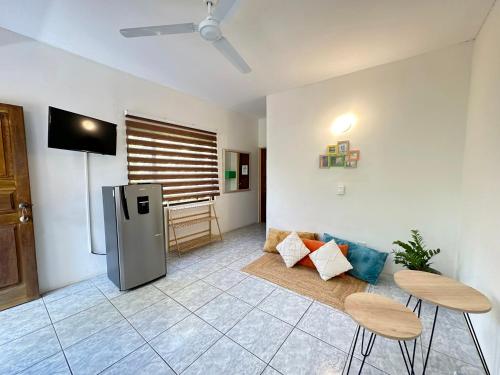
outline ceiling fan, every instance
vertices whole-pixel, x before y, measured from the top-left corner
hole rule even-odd
[[[209,42],[242,73],[248,73],[252,70],[242,57],[222,34],[220,24],[239,0],[201,0],[207,5],[208,11],[208,16],[198,24],[190,23],[163,25],[121,29],[120,32],[125,38],[131,38],[149,36],[156,36],[170,34],[181,34],[198,32],[203,39]]]

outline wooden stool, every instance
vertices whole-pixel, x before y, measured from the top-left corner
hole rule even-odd
[[[361,374],[366,358],[370,355],[377,335],[390,339],[398,341],[408,374],[414,375],[414,364],[406,345],[406,340],[413,340],[420,336],[422,331],[422,326],[420,321],[414,313],[402,304],[389,298],[380,295],[369,293],[356,293],[347,297],[344,304],[345,311],[358,324],[346,374],[349,374],[350,369],[356,346],[361,328],[363,328],[361,348],[361,352],[363,359],[358,374]],[[364,348],[365,334],[365,330],[370,331],[370,335],[366,349]]]
[[[420,271],[403,270],[396,273],[394,277],[396,284],[410,295],[406,305],[408,306],[413,296],[417,298],[417,302],[415,306],[414,311],[418,309],[418,315],[420,318],[420,313],[422,301],[429,302],[436,305],[433,324],[425,361],[423,369],[425,375],[432,343],[439,307],[443,307],[463,313],[468,328],[481,361],[484,370],[487,375],[491,374],[482,351],[469,315],[471,313],[479,314],[491,311],[491,304],[488,298],[478,291],[453,279],[439,275]]]

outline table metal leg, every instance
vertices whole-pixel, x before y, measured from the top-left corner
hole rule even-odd
[[[483,353],[478,339],[471,321],[470,317],[468,313],[463,313],[465,319],[470,333],[479,356],[484,370],[487,375],[491,375],[485,358]]]
[[[420,320],[421,314],[422,300],[418,298],[417,302],[414,307],[413,310],[414,314],[417,310],[417,315]],[[413,345],[413,350],[411,359],[411,363],[414,364],[415,362],[416,349],[417,343],[417,339],[415,339]],[[410,294],[406,304],[406,307],[408,307],[413,297],[411,294]],[[407,348],[407,345],[405,341],[404,344],[405,348]]]
[[[371,353],[376,337],[375,333],[371,333],[370,336],[366,350],[364,350],[365,329],[363,328],[362,340],[361,347],[361,353],[363,357],[363,359],[359,370],[358,375],[361,374],[363,366],[364,366],[366,359]]]
[[[434,334],[437,317],[439,309],[439,306],[436,306],[435,311],[434,317],[431,334],[427,351],[426,358],[424,364],[422,375],[425,375],[426,370],[430,353]]]
[[[414,314],[418,307],[418,311],[417,315],[420,320],[421,314],[422,301],[423,300],[419,299],[413,310]],[[412,359],[412,363],[414,364],[415,362],[415,358],[417,342],[417,339],[414,340]],[[405,341],[405,345],[406,347],[406,343]]]
[[[356,347],[359,334],[360,330],[361,327],[358,325],[356,332],[354,341],[351,352],[350,352],[348,368],[346,374],[350,374],[349,373],[351,366],[352,361]]]
[[[405,365],[406,368],[409,375],[413,375],[415,374],[414,369],[414,361],[411,360],[411,357],[409,352],[405,341],[403,341],[404,346],[404,350],[403,351],[403,346],[399,340],[398,342]]]
[[[366,331],[364,327],[363,329],[361,341],[361,352],[363,359],[358,372],[358,375],[360,375],[364,366],[366,359],[371,353],[376,338],[376,334],[371,333],[367,343],[366,350],[364,344]],[[349,374],[352,362],[356,348],[359,335],[361,327],[358,326],[355,337],[350,357],[349,362],[348,368],[346,374],[347,375]]]

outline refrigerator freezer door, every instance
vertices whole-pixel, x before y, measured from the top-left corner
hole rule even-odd
[[[120,198],[116,200],[116,204],[121,206],[117,211],[119,252],[120,274],[120,289],[130,289],[166,274],[166,259],[163,216],[162,193],[161,185],[153,184],[146,185],[132,185],[116,188],[115,192]]]

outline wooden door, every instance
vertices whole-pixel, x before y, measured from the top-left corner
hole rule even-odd
[[[31,201],[23,115],[22,107],[0,104],[0,310],[38,298],[39,294],[34,241],[33,226],[31,214]]]
[[[260,207],[259,211],[260,215],[259,221],[262,223],[266,222],[266,206],[267,196],[266,192],[267,180],[267,168],[266,170],[267,162],[267,148],[261,148],[260,151],[260,184],[259,182],[260,192],[259,190],[260,198],[259,196]]]

